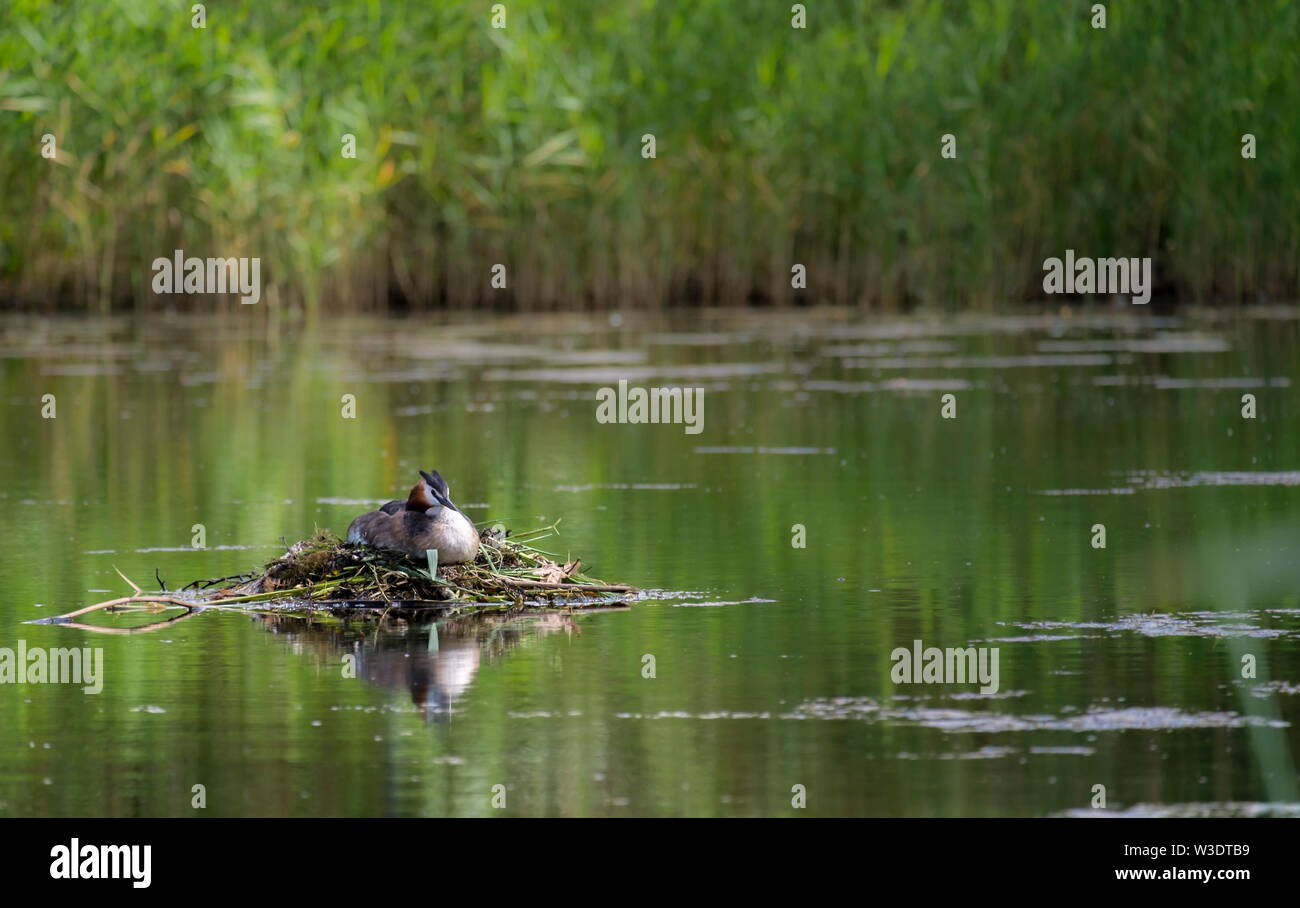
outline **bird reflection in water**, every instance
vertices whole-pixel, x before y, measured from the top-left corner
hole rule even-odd
[[[580,634],[580,625],[567,613],[549,613],[517,617],[491,615],[462,617],[421,623],[403,621],[380,624],[346,623],[341,625],[313,623],[298,615],[251,615],[271,632],[286,639],[296,653],[316,655],[325,665],[342,666],[344,657],[352,654],[354,676],[378,688],[409,692],[412,703],[420,709],[427,721],[446,721],[473,682],[481,666],[500,660],[516,649],[532,645],[536,640],[554,633]]]

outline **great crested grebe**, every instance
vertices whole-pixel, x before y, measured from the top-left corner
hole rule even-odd
[[[388,501],[378,510],[360,515],[351,522],[347,534],[347,541],[402,551],[421,561],[429,549],[437,550],[437,563],[442,564],[457,564],[471,561],[476,557],[479,546],[479,535],[473,524],[451,501],[447,483],[436,470],[430,473],[420,470],[421,481],[411,488],[408,499]]]

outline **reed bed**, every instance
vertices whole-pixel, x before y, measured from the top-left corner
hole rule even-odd
[[[1070,247],[1095,255],[1153,256],[1160,289],[1199,299],[1296,296],[1300,266],[1300,53],[1300,3],[1109,2],[1107,28],[1091,28],[1091,3],[1008,0],[883,0],[807,4],[807,29],[791,29],[791,4],[752,0],[646,3],[629,0],[510,0],[506,29],[490,28],[491,3],[339,0],[313,8],[239,0],[207,5],[207,28],[192,28],[190,3],[70,4],[10,0],[0,55],[0,299],[38,308],[238,308],[231,298],[181,299],[151,293],[149,263],[179,247],[192,255],[261,257],[265,311],[457,307],[559,308],[648,307],[684,302],[835,302],[895,308],[915,304],[982,307],[1041,295],[1041,261]],[[808,289],[797,297],[789,282],[792,263],[808,266]],[[940,158],[940,138],[956,135],[958,159]],[[1241,158],[1242,134],[1257,136],[1258,158]],[[491,288],[490,268],[507,265],[508,288]],[[39,156],[43,135],[59,142],[54,161]],[[656,135],[657,158],[641,157],[644,134]],[[357,158],[342,157],[343,135],[356,136]]]

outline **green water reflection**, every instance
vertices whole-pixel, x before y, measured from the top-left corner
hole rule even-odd
[[[1101,784],[1110,809],[1133,812],[1295,811],[1300,684],[1300,491],[1295,402],[1298,321],[1284,310],[1154,319],[1127,309],[1085,314],[873,321],[839,311],[674,313],[652,316],[334,321],[317,327],[251,323],[242,311],[220,319],[0,320],[0,645],[103,647],[104,692],[90,696],[74,685],[0,685],[0,815],[789,815],[794,785],[806,787],[806,813],[822,815],[1047,815],[1088,808]],[[595,574],[660,592],[631,610],[518,622],[368,629],[210,612],[144,635],[112,636],[28,622],[128,591],[114,568],[151,587],[246,571],[321,525],[341,532],[353,515],[407,488],[417,469],[437,467],[470,517],[528,529],[562,519],[559,554],[580,556]],[[704,432],[692,436],[676,425],[598,425],[594,392],[619,381],[705,388]],[[894,685],[889,652],[918,639],[936,647],[999,646],[1000,693],[978,698],[974,685]],[[955,394],[957,419],[941,419],[941,394]],[[1258,418],[1242,419],[1242,394],[1255,395]],[[206,786],[207,808],[191,808],[193,785]],[[1092,548],[1092,526],[1106,526],[1107,548]],[[1258,677],[1242,679],[1242,656],[1254,656]],[[54,395],[56,419],[41,418],[45,394]],[[806,528],[806,548],[791,546],[794,524]]]

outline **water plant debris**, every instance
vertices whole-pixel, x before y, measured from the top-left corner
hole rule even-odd
[[[498,525],[481,531],[479,553],[473,562],[440,566],[432,552],[419,563],[403,552],[346,542],[329,530],[318,530],[311,538],[295,543],[260,571],[193,582],[178,592],[147,593],[119,571],[135,593],[103,602],[39,622],[65,624],[99,630],[73,620],[100,609],[160,611],[182,606],[187,613],[137,628],[104,628],[108,632],[133,633],[167,624],[208,608],[329,613],[339,616],[395,615],[399,617],[422,611],[443,615],[479,610],[502,611],[529,609],[606,607],[626,602],[640,592],[632,586],[606,582],[583,573],[581,560],[563,561],[559,556],[535,547],[533,543],[558,534],[557,523],[513,536]]]

